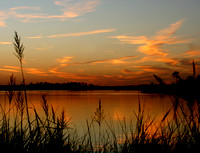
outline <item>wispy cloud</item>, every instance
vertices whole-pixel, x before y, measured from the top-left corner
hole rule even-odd
[[[170,25],[166,28],[158,31],[155,35],[151,37],[143,36],[128,36],[124,35],[120,36],[115,36],[111,38],[116,38],[122,42],[125,43],[129,44],[140,45],[137,47],[137,51],[141,52],[140,58],[138,58],[132,63],[139,64],[146,64],[151,62],[155,64],[161,63],[165,63],[169,66],[177,66],[180,64],[180,60],[178,59],[178,55],[173,54],[173,52],[169,52],[166,48],[164,50],[164,45],[175,44],[186,43],[190,43],[190,40],[187,40],[175,35],[175,34],[179,28],[180,28],[184,21],[184,19],[182,19]],[[151,69],[151,67],[143,67],[142,71],[146,71],[149,70],[149,72],[153,71],[156,69]],[[183,55],[186,56],[191,56],[192,53],[196,55],[199,52],[187,52]]]
[[[154,73],[155,72],[160,73],[161,71],[165,71],[165,72],[170,70],[170,68],[158,66],[154,66],[145,65],[141,66],[131,66],[134,68],[144,71]]]
[[[176,59],[170,58],[158,58],[160,59],[156,59],[155,61],[162,62],[166,63],[172,66],[173,66],[177,65],[180,61]]]
[[[200,55],[200,45],[196,45],[190,44],[189,46],[189,50],[188,50],[180,55],[184,57],[185,58],[189,58],[198,56],[196,57],[199,57]]]
[[[48,71],[53,74],[56,74],[56,76],[60,76],[60,77],[64,78],[65,75],[66,77],[66,75],[71,73],[67,73],[60,71],[60,70],[69,65],[69,61],[70,61],[75,57],[69,57],[65,56],[61,58],[57,58],[56,60],[56,64],[53,66],[48,68],[50,69]]]
[[[63,10],[63,14],[59,16],[49,16],[49,18],[61,18],[63,19],[72,18],[76,17],[81,16],[89,12],[94,12],[97,5],[100,3],[99,0],[85,0],[79,1],[75,3],[72,3],[72,0],[62,0],[60,1],[55,1],[54,4],[57,5],[64,7],[65,8],[61,10]]]
[[[0,42],[0,45],[7,45],[12,44],[12,42]]]
[[[78,81],[83,80],[89,80],[95,78],[93,76],[85,75],[78,74],[65,72],[59,71],[56,69],[50,69],[49,72],[55,76],[62,78],[69,79],[72,81],[73,80],[80,80]]]
[[[47,36],[47,38],[51,38],[62,37],[70,37],[83,36],[92,35],[96,34],[107,33],[116,31],[116,29],[100,29],[98,30],[89,31],[83,32],[73,33],[59,34],[58,34]],[[31,39],[38,39],[45,38],[41,35],[37,36],[33,36],[27,37],[24,38]]]
[[[107,66],[111,65],[112,66],[117,65],[121,65],[133,63],[133,61],[129,61],[134,58],[136,57],[134,56],[129,56],[118,58],[106,59],[100,60],[84,61],[78,61],[78,62],[73,58],[75,57],[71,57],[65,56],[61,58],[57,58],[56,61],[55,65],[51,67],[49,67],[49,72],[56,74],[61,76],[61,74],[64,76],[68,75],[71,73],[67,73],[60,71],[63,69],[68,66],[73,66],[71,65],[76,66],[86,65],[90,65],[105,64]]]
[[[56,61],[59,66],[59,67],[63,67],[68,65],[68,62],[72,60],[74,57],[70,57],[64,56],[66,57],[56,59]]]
[[[11,69],[20,70],[20,67],[14,66],[4,66],[4,68]]]
[[[55,46],[51,45],[44,43],[43,43],[42,42],[41,47],[36,47],[35,49],[39,51],[44,51],[54,48],[54,47]]]
[[[25,70],[27,73],[39,76],[48,76],[47,72],[41,70],[37,68],[26,68]]]
[[[50,73],[54,76],[61,77],[59,78],[64,78],[74,80],[86,80],[91,82],[93,81],[96,83],[101,82],[101,84],[106,80],[113,80],[113,78],[111,77],[118,78],[120,81],[120,78],[123,78],[123,76],[118,75],[112,76],[114,75],[104,75],[100,76],[92,75],[81,74],[75,73],[65,72],[64,68],[71,65],[75,66],[87,65],[106,64],[117,65],[131,63],[130,59],[135,58],[135,56],[129,56],[118,58],[112,58],[100,60],[86,61],[81,61],[77,62],[74,57],[70,57],[66,56],[65,57],[59,58],[56,59],[56,63],[54,66],[50,67],[49,68],[49,73]],[[128,76],[131,78],[133,77]]]
[[[200,56],[200,51],[194,50],[190,50],[188,51],[187,51],[184,53],[182,54],[186,57],[191,57]]]
[[[128,60],[137,57],[135,56],[125,56],[127,57],[116,58],[112,58],[100,60],[96,60],[83,62],[83,64],[89,64],[93,65],[105,63],[103,64],[111,64],[115,65],[119,64],[123,64],[134,63],[131,61],[132,62],[126,60]]]
[[[27,10],[25,9],[30,10],[40,10],[40,7],[30,7],[26,6],[23,6],[19,7],[14,7],[10,9],[11,11],[22,10]]]
[[[6,27],[5,19],[7,18],[7,14],[3,11],[0,11],[0,26],[2,27]]]
[[[173,44],[182,43],[186,43],[190,42],[188,40],[184,40],[174,35],[179,28],[180,28],[183,23],[184,20],[183,19],[178,21],[177,22],[172,24],[167,28],[161,30],[156,33],[157,34],[151,37],[143,36],[123,36],[125,35],[119,36],[115,36],[111,38],[116,38],[122,42],[124,43],[131,44],[135,44],[140,45],[137,50],[147,55],[155,55],[166,56],[168,55],[162,47],[166,44]]]
[[[48,73],[38,68],[24,68],[25,72],[31,74],[39,76],[48,76]],[[21,67],[20,69],[20,67],[12,66],[3,66],[3,68],[0,68],[0,71],[15,72],[20,72]]]
[[[99,0],[79,0],[75,2],[71,0],[59,0],[54,2],[54,5],[62,7],[61,8],[61,9],[57,11],[61,11],[61,14],[55,15],[50,15],[47,13],[41,13],[40,11],[43,10],[43,12],[44,12],[45,8],[37,7],[24,6],[18,7],[14,7],[4,11],[0,11],[0,26],[2,27],[6,27],[6,23],[5,20],[9,18],[15,19],[20,21],[22,22],[26,22],[41,21],[41,20],[45,21],[57,19],[61,21],[64,21],[71,18],[74,18],[85,15],[87,13],[96,11],[96,7],[100,4]],[[29,13],[22,13],[23,10],[29,11]]]
[[[23,38],[32,39],[40,39],[44,37],[40,35],[41,36],[37,36],[25,37]]]
[[[20,68],[19,67],[11,66],[3,66],[3,68],[0,68],[0,71],[13,72],[19,72],[20,70]]]
[[[180,61],[175,58],[166,57],[154,56],[150,55],[152,56],[146,56],[141,58],[141,59],[134,61],[134,63],[139,64],[137,63],[152,62],[160,62],[167,63],[169,65],[174,66],[178,64],[179,62]]]
[[[79,36],[83,36],[96,34],[105,33],[116,31],[116,29],[102,29],[100,30],[88,31],[86,32],[72,33],[63,34],[59,34],[48,36],[48,38],[63,37]]]

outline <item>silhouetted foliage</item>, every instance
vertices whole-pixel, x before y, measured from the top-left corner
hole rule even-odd
[[[165,84],[162,78],[154,74],[153,76],[154,76],[157,81],[158,81],[160,85],[164,85]]]
[[[178,81],[182,80],[182,78],[181,78],[178,71],[174,71],[172,74],[172,78],[173,76],[176,80],[176,85]]]
[[[162,78],[154,74],[155,79],[159,82],[159,85],[156,85],[151,83],[150,85],[146,86],[142,89],[143,92],[156,93],[161,93],[166,94],[177,95],[185,99],[190,97],[190,99],[193,98],[193,99],[198,98],[200,97],[200,89],[199,91],[200,83],[200,75],[196,76],[196,68],[194,60],[193,60],[192,64],[193,74],[185,79],[181,78],[180,74],[177,70],[172,73],[172,77],[176,79],[176,83],[169,84],[165,84]]]

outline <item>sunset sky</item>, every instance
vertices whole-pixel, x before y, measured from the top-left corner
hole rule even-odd
[[[98,85],[126,85],[148,83],[155,81],[153,74],[160,76],[167,82],[174,81],[170,74],[175,71],[179,71],[183,78],[192,74],[192,60],[195,60],[197,67],[197,73],[200,75],[200,0],[5,0],[0,2],[0,84],[7,84],[10,75],[14,73],[19,83],[21,79],[18,59],[14,55],[13,39],[15,30],[20,35],[25,47],[24,56],[24,65],[25,75],[27,83],[34,82],[56,82],[60,83],[73,81],[90,83]]]

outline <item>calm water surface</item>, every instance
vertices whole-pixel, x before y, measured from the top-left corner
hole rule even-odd
[[[137,112],[138,110],[138,101],[140,100],[141,104],[145,106],[145,113],[150,115],[151,117],[162,118],[164,113],[170,108],[172,104],[169,97],[167,95],[153,94],[148,94],[140,93],[137,91],[111,91],[106,90],[102,91],[27,91],[28,102],[30,107],[33,105],[36,107],[39,113],[42,112],[41,103],[42,99],[42,95],[46,95],[46,100],[47,98],[48,103],[54,107],[58,114],[63,108],[66,112],[68,119],[71,119],[70,123],[75,124],[77,128],[81,128],[86,126],[86,119],[90,120],[94,114],[99,103],[99,100],[101,100],[103,109],[106,116],[106,120],[112,120],[117,122],[125,117],[127,122],[132,118],[134,118],[134,111]],[[5,92],[0,92],[0,100],[3,101],[6,99]]]

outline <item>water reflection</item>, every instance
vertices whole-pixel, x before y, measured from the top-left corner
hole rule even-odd
[[[28,100],[30,108],[33,104],[39,113],[43,113],[41,105],[42,95],[45,95],[50,107],[52,105],[57,113],[58,113],[64,108],[67,114],[67,118],[71,120],[71,124],[75,124],[77,128],[81,128],[86,127],[86,120],[91,119],[95,111],[98,106],[99,99],[101,99],[102,104],[106,117],[106,121],[112,120],[117,122],[124,119],[128,122],[135,117],[134,112],[137,112],[138,108],[138,101],[140,100],[141,103],[144,104],[145,109],[145,113],[149,115],[154,118],[154,117],[161,118],[166,111],[172,106],[170,99],[167,95],[153,94],[144,94],[137,91],[99,91],[27,91]],[[6,100],[5,92],[0,92],[0,99],[2,102]]]

